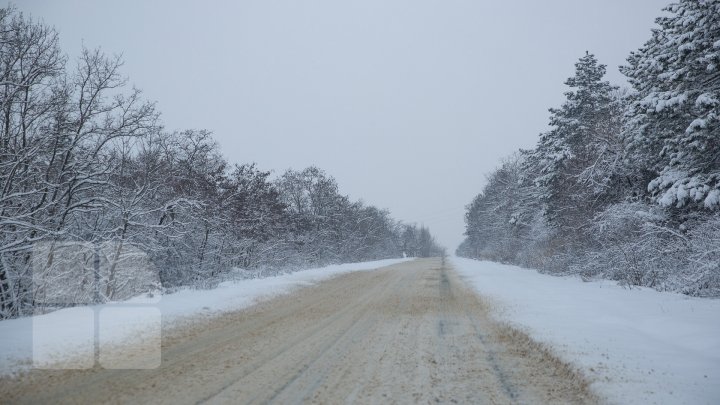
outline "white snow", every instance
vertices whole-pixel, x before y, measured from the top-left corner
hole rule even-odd
[[[710,191],[704,201],[704,206],[707,208],[712,208],[715,206],[720,205],[720,190],[716,189]]]
[[[592,387],[612,403],[675,404],[720,404],[720,300],[694,298],[672,293],[664,293],[644,288],[623,288],[610,281],[582,282],[579,278],[550,276],[515,266],[458,258],[452,258],[454,267],[468,283],[500,308],[497,317],[522,328],[537,340],[550,344],[562,358],[578,366],[593,381]]]
[[[707,92],[702,94],[696,99],[695,104],[696,107],[713,107],[719,103],[717,99],[710,93]]]
[[[371,270],[413,259],[407,258],[335,265],[314,269],[299,271],[274,277],[241,280],[222,283],[216,288],[207,290],[185,289],[165,296],[138,297],[125,301],[94,306],[63,309],[43,315],[0,321],[0,374],[10,374],[39,365],[44,368],[51,368],[58,362],[63,362],[63,369],[69,364],[77,368],[93,367],[94,362],[94,343],[99,337],[101,366],[103,362],[103,348],[132,339],[156,339],[158,335],[152,335],[153,330],[159,333],[157,313],[161,314],[161,321],[164,327],[195,317],[212,315],[245,308],[261,300],[288,293],[298,287],[311,285],[334,276],[354,271]]]

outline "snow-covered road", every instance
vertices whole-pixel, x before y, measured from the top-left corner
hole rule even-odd
[[[720,301],[694,298],[644,289],[626,289],[608,281],[586,283],[574,277],[555,277],[512,266],[454,258],[444,270],[437,260],[368,262],[304,271],[276,277],[225,283],[213,290],[186,290],[149,301],[140,299],[93,308],[72,308],[37,317],[0,322],[0,361],[4,374],[32,369],[33,323],[54,331],[35,342],[35,349],[49,353],[60,363],[76,360],[79,350],[96,336],[86,336],[81,313],[148,304],[162,312],[162,363],[153,351],[137,344],[140,331],[152,330],[153,318],[132,317],[115,310],[114,322],[103,327],[105,337],[115,342],[135,342],[116,353],[130,353],[150,366],[148,370],[110,370],[101,368],[92,345],[89,370],[33,370],[20,379],[0,378],[0,398],[13,402],[57,401],[168,402],[261,402],[268,400],[308,399],[323,402],[384,402],[388,398],[400,402],[459,402],[526,403],[585,402],[680,404],[717,404],[720,393]]]
[[[542,347],[532,342],[524,335],[494,322],[488,314],[489,307],[465,286],[450,268],[441,266],[437,258],[398,264],[370,272],[354,272],[266,301],[247,309],[213,317],[199,318],[193,323],[163,334],[162,363],[158,368],[143,370],[110,370],[97,367],[86,370],[34,370],[18,379],[0,381],[3,400],[22,403],[200,403],[286,403],[290,402],[339,403],[347,402],[374,403],[594,403],[596,398],[588,391],[588,382]]]
[[[13,374],[37,366],[38,360],[50,360],[91,367],[95,361],[95,328],[102,327],[104,341],[121,342],[136,338],[140,334],[154,327],[158,319],[141,315],[151,309],[160,314],[161,327],[166,330],[181,327],[185,323],[231,311],[237,311],[267,299],[292,292],[299,288],[313,285],[333,277],[350,272],[371,270],[403,262],[412,259],[390,259],[384,260],[334,265],[263,278],[242,279],[224,282],[216,288],[203,290],[186,288],[167,295],[139,296],[130,300],[88,307],[68,308],[42,315],[0,321],[0,375]],[[93,314],[113,310],[112,319],[99,325],[93,325]]]

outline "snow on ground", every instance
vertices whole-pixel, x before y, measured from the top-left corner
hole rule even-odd
[[[543,275],[533,270],[490,262],[453,258],[454,268],[480,293],[499,307],[497,318],[523,328],[535,339],[552,345],[561,357],[582,369],[593,381],[593,388],[612,403],[675,404],[720,404],[720,300],[694,298],[672,293],[663,293],[644,288],[623,288],[611,281],[582,282],[579,278]]]
[[[132,339],[153,339],[142,335],[159,331],[159,319],[165,327],[195,316],[205,316],[245,308],[260,300],[287,293],[298,287],[312,285],[323,280],[348,272],[375,269],[413,259],[392,259],[378,261],[334,265],[316,269],[305,270],[272,277],[224,282],[216,288],[207,290],[185,289],[164,296],[138,297],[127,301],[88,307],[67,308],[43,315],[0,321],[0,374],[8,374],[39,365],[52,368],[54,362],[63,362],[63,367],[83,368],[92,367],[95,360],[95,341],[100,340],[100,364],[103,365],[103,344],[114,344]]]

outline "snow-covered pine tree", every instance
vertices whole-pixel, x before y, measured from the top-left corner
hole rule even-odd
[[[720,210],[720,0],[682,0],[665,8],[667,15],[656,20],[659,28],[653,30],[651,39],[628,58],[629,64],[621,68],[638,94],[628,113],[628,124],[625,132],[630,154],[629,158],[649,170],[650,175],[640,187],[646,187],[652,198],[663,206],[690,209],[694,208]]]
[[[592,171],[601,155],[608,152],[605,148],[609,139],[616,137],[619,130],[619,112],[617,99],[614,95],[618,89],[603,79],[607,67],[599,63],[593,54],[587,53],[576,64],[576,73],[564,83],[573,89],[565,93],[566,100],[560,108],[550,109],[551,115],[550,120],[551,130],[541,135],[537,148],[529,154],[526,164],[526,173],[539,172],[535,181],[540,190],[540,198],[545,208],[545,215],[548,222],[566,236],[573,236],[607,202],[597,197],[608,185],[601,183],[612,177],[609,173],[596,173]]]

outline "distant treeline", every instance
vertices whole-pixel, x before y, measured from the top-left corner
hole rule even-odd
[[[215,141],[207,131],[166,132],[161,126],[156,105],[143,99],[140,90],[128,86],[120,71],[122,63],[119,57],[110,57],[97,50],[84,49],[79,59],[70,61],[59,49],[57,32],[49,26],[33,21],[11,7],[0,9],[0,319],[25,315],[42,305],[85,303],[124,298],[151,289],[189,285],[202,286],[219,282],[234,268],[270,272],[336,263],[410,256],[433,256],[441,252],[427,228],[399,223],[386,211],[350,199],[338,191],[337,181],[315,166],[299,171],[289,170],[276,179],[252,164],[229,164],[222,156]]]
[[[551,130],[542,134],[535,149],[518,151],[488,176],[488,184],[468,207],[466,215],[466,239],[457,251],[459,255],[524,265],[553,273],[609,278],[628,284],[703,296],[720,296],[720,1],[683,0],[666,8],[666,16],[656,19],[658,26],[647,43],[629,56],[627,65],[620,68],[632,86],[632,90],[621,90],[604,81],[605,66],[598,63],[592,54],[585,55],[576,64],[576,74],[565,82],[571,88],[562,107],[549,110]]]

